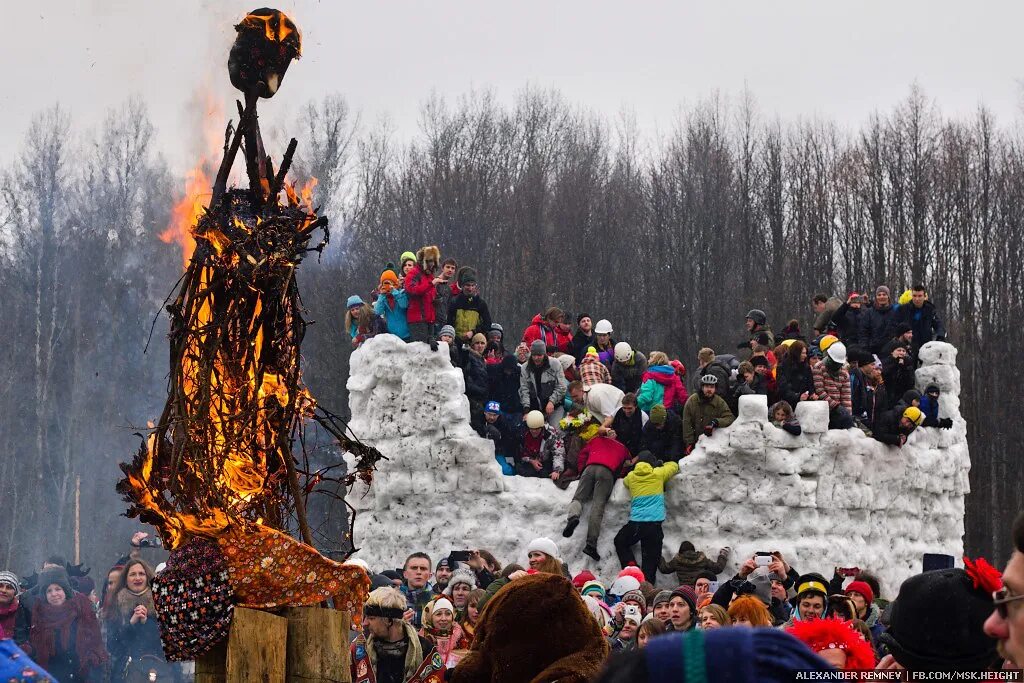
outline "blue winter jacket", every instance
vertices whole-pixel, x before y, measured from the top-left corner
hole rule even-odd
[[[394,309],[389,305],[386,297],[383,293],[379,294],[374,306],[374,311],[385,318],[388,328],[388,332],[397,336],[405,341],[409,341],[410,335],[407,318],[408,300],[407,295],[404,289],[397,289],[392,292],[394,299]]]

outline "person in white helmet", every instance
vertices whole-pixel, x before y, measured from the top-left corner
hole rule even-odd
[[[626,342],[617,342],[614,348],[614,359],[610,370],[613,385],[617,387],[624,393],[637,393],[641,385],[644,374],[647,370],[648,366],[647,358],[642,352],[636,351]]]
[[[847,352],[845,345],[841,342],[835,342],[828,347],[822,361],[813,366],[812,372],[816,394],[828,401],[830,413],[829,429],[846,429],[854,426],[852,411],[852,396],[849,372],[846,368]]]
[[[520,448],[515,460],[516,471],[520,476],[533,477],[548,477],[556,481],[563,471],[565,451],[562,433],[545,422],[544,416],[540,411],[534,410],[527,414],[520,442]]]
[[[597,351],[600,359],[604,364],[610,368],[614,358],[614,348],[616,343],[612,336],[614,332],[611,322],[606,319],[600,319],[594,327],[595,342],[594,347]]]

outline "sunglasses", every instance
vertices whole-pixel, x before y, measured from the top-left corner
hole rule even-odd
[[[992,593],[993,604],[1000,617],[1004,620],[1008,618],[1008,604],[1018,600],[1024,599],[1024,595],[1015,595],[1008,588],[1004,587],[999,590]]]

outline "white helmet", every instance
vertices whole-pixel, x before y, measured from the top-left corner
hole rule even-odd
[[[847,350],[845,346],[842,342],[835,342],[829,346],[826,352],[831,359],[833,361],[839,364],[843,364],[847,362]]]
[[[626,342],[617,342],[614,348],[614,357],[617,362],[624,363],[629,361],[633,353],[631,346]]]
[[[593,329],[595,334],[611,334],[613,331],[612,324],[606,319],[600,319],[597,323]]]
[[[533,410],[528,413],[526,417],[526,423],[528,428],[533,429],[539,429],[546,423],[543,414],[537,410]]]

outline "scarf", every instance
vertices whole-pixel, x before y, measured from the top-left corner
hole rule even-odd
[[[18,598],[16,596],[12,601],[10,605],[4,606],[0,606],[0,640],[5,639],[13,638],[16,620],[16,616],[20,605]]]
[[[51,658],[55,657],[60,650],[68,648],[71,642],[73,626],[77,623],[77,630],[75,640],[75,653],[78,658],[80,672],[86,672],[106,661],[108,657],[102,639],[98,622],[93,614],[91,602],[84,594],[74,593],[72,597],[59,606],[50,605],[44,598],[38,601],[33,609],[30,641],[34,649],[36,662],[45,668]]]
[[[121,619],[125,624],[129,623],[137,606],[142,605],[146,607],[148,615],[147,620],[151,618],[156,618],[156,612],[151,589],[147,587],[141,593],[135,593],[126,587],[117,592],[116,598],[117,612],[113,616]]]

